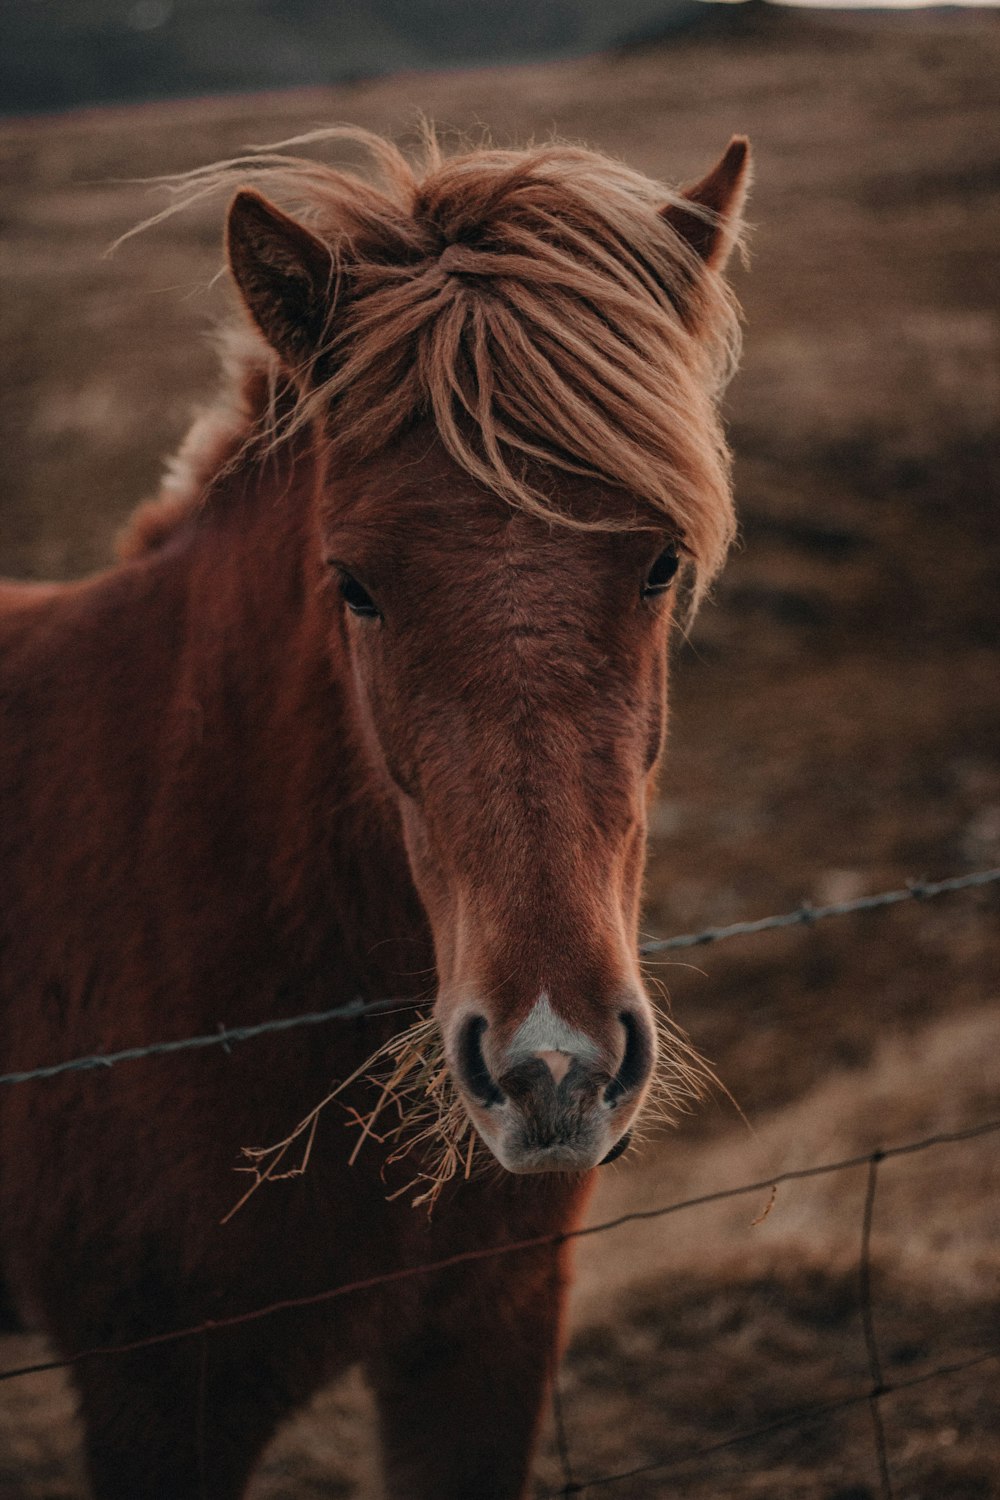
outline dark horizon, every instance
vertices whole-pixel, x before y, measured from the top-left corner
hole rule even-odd
[[[279,7],[266,0],[56,0],[43,6],[28,0],[10,0],[0,15],[0,116],[45,114],[77,108],[357,83],[393,74],[548,61],[651,44],[676,36],[718,32],[728,38],[765,27],[779,8],[786,23],[794,9],[865,9],[896,13],[913,7],[911,0],[827,6],[826,0],[735,0],[735,4],[699,0],[620,0],[611,10],[599,0],[507,0],[501,11],[474,6],[467,0],[340,0],[335,9],[328,0],[288,0]]]
[[[403,72],[544,60],[589,53],[654,38],[704,21],[702,0],[620,0],[611,13],[597,0],[507,0],[501,11],[469,5],[468,0],[338,0],[290,0],[279,7],[266,0],[88,0],[60,0],[43,6],[16,0],[0,16],[0,111],[10,116],[98,105],[342,84]]]

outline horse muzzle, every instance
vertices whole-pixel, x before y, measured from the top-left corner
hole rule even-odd
[[[557,1035],[530,1034],[530,1049],[517,1039],[495,1060],[489,1047],[489,1024],[483,1015],[468,1014],[459,1026],[453,1067],[478,1132],[501,1165],[512,1173],[581,1172],[619,1157],[629,1145],[630,1127],[641,1103],[656,1055],[651,1025],[641,1010],[630,1008],[618,1012],[621,1035],[618,1064],[610,1070],[594,1044],[580,1034],[573,1038],[563,1026]]]

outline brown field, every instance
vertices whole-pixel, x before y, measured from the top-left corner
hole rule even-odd
[[[175,219],[101,259],[106,244],[150,210],[147,189],[113,180],[179,170],[334,119],[405,134],[418,108],[459,129],[489,122],[497,138],[581,137],[657,175],[683,180],[710,164],[734,129],[750,133],[757,153],[752,270],[737,275],[748,318],[745,363],[728,402],[743,523],[742,545],[676,661],[672,742],[653,823],[647,929],[662,935],[1000,864],[1000,674],[997,654],[1000,211],[1000,13],[816,14],[747,9],[679,42],[557,66],[400,78],[326,92],[154,106],[3,125],[3,488],[0,569],[23,577],[66,576],[105,564],[122,518],[147,493],[215,373],[209,330],[225,299],[212,277],[219,264],[220,205]],[[707,947],[651,971],[668,984],[675,1013],[714,1062],[753,1130],[721,1101],[607,1171],[593,1209],[594,1220],[1000,1116],[1000,966],[996,890]],[[561,1381],[577,1479],[669,1459],[867,1386],[857,1276],[864,1170],[783,1186],[764,1221],[766,1192],[582,1240],[573,1334]],[[876,1327],[888,1383],[1000,1346],[1000,1136],[889,1161],[881,1169],[872,1243]],[[860,1500],[880,1494],[868,1410],[861,1405],[671,1468],[584,1493],[697,1500]],[[896,1500],[984,1500],[1000,1495],[1000,1368],[992,1362],[885,1397],[882,1408]],[[364,1391],[351,1383],[329,1393],[278,1438],[252,1490],[254,1500],[377,1495],[375,1443]],[[0,1385],[0,1495],[5,1500],[67,1500],[84,1494],[68,1383],[53,1374]],[[0,1369],[36,1357],[44,1346],[35,1334],[0,1338]],[[560,1480],[551,1438],[539,1460],[539,1490]]]

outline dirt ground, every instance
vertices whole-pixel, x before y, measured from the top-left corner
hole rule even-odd
[[[558,66],[397,78],[327,92],[156,106],[2,125],[3,239],[2,570],[21,576],[67,576],[105,563],[116,531],[183,433],[192,404],[213,386],[210,328],[219,308],[219,205],[179,218],[101,258],[105,245],[150,209],[147,189],[117,180],[178,170],[335,119],[405,134],[418,107],[450,127],[491,126],[497,138],[581,137],[673,181],[707,168],[735,129],[750,133],[757,155],[752,269],[736,273],[748,320],[744,366],[728,400],[744,535],[726,575],[676,658],[671,747],[654,816],[646,928],[665,935],[1000,864],[1000,676],[997,653],[1000,204],[1000,12],[858,15],[771,10],[749,5],[684,40]],[[666,1465],[583,1493],[706,1500],[862,1500],[880,1494],[869,1410],[862,1404],[682,1463],[683,1456],[802,1409],[862,1393],[869,1381],[857,1294],[864,1170],[783,1186],[766,1216],[767,1193],[625,1227],[580,1241],[573,1333],[560,1382],[575,1480]],[[594,1221],[1000,1116],[997,889],[695,950],[649,968],[747,1116],[721,1100],[606,1171],[592,1213]],[[1000,1138],[989,1137],[888,1161],[881,1167],[872,1238],[874,1321],[889,1385],[1000,1345]],[[891,1394],[881,1404],[896,1500],[985,1500],[1000,1495],[1000,1370],[996,1361]],[[377,1495],[377,1465],[366,1393],[350,1381],[327,1394],[277,1439],[252,1490],[253,1500]],[[68,1384],[52,1374],[0,1385],[0,1496],[7,1500],[76,1500],[84,1494]],[[42,1340],[23,1333],[0,1338],[0,1369],[38,1356]],[[538,1465],[538,1493],[564,1481],[550,1434]]]

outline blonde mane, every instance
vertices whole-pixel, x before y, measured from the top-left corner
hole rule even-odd
[[[623,493],[622,513],[601,525],[651,525],[650,509],[674,530],[697,568],[699,594],[720,565],[734,529],[727,451],[716,402],[737,361],[739,314],[728,286],[662,217],[663,206],[687,203],[678,193],[592,150],[560,143],[518,151],[482,148],[448,156],[429,130],[414,162],[379,136],[346,127],[317,131],[164,181],[174,200],[144,228],[208,195],[253,182],[322,240],[332,256],[328,316],[323,344],[297,381],[297,396],[275,424],[275,392],[281,384],[277,358],[256,334],[230,345],[224,393],[199,420],[169,475],[161,525],[140,516],[128,551],[158,538],[250,436],[266,427],[277,441],[327,412],[336,448],[352,462],[368,460],[415,420],[431,420],[449,454],[463,469],[515,506],[570,522],[544,491],[546,466],[610,483]],[[287,152],[332,141],[366,153],[376,178]]]

